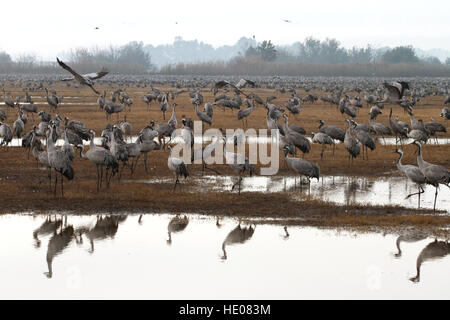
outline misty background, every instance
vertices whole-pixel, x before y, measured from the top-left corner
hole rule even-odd
[[[413,76],[417,75],[440,76],[447,76],[450,69],[450,51],[443,49],[422,50],[411,45],[376,47],[369,44],[363,47],[354,46],[350,48],[344,47],[338,39],[328,38],[321,40],[311,36],[288,45],[278,45],[269,39],[258,41],[254,37],[242,37],[233,45],[224,45],[215,47],[211,44],[197,40],[184,40],[181,36],[177,36],[172,43],[156,45],[133,41],[121,46],[95,47],[77,47],[58,53],[58,57],[71,64],[81,72],[91,72],[105,66],[113,73],[134,74],[160,73],[165,74],[197,74],[218,75],[223,74],[276,75],[291,75],[302,74],[306,75],[379,76]],[[33,54],[27,53],[12,55],[6,51],[0,51],[0,73],[14,72],[25,73],[47,73],[62,72],[54,61],[46,61]]]

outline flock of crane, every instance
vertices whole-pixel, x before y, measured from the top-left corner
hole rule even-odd
[[[350,162],[362,153],[363,159],[368,159],[368,149],[374,150],[377,146],[373,135],[381,137],[396,136],[396,144],[402,144],[403,138],[410,138],[418,148],[418,166],[400,164],[404,152],[400,148],[395,151],[401,155],[397,163],[399,170],[418,186],[419,192],[408,196],[419,195],[424,192],[423,185],[428,184],[436,188],[434,207],[435,209],[439,185],[450,186],[450,170],[442,166],[425,162],[422,157],[422,145],[440,132],[446,132],[445,126],[433,120],[427,123],[414,118],[414,106],[422,96],[413,94],[409,82],[397,81],[390,84],[384,83],[384,97],[364,93],[364,100],[370,108],[368,124],[353,121],[362,105],[361,96],[349,97],[342,86],[329,95],[320,97],[322,101],[336,105],[340,113],[348,117],[346,130],[330,125],[320,120],[317,133],[311,132],[311,140],[307,138],[305,129],[297,125],[289,125],[288,111],[294,118],[300,113],[304,102],[313,102],[319,98],[312,93],[302,98],[291,88],[291,95],[284,108],[272,103],[276,96],[267,97],[265,101],[254,92],[246,93],[243,89],[258,87],[257,82],[241,78],[236,84],[227,80],[213,81],[210,89],[214,95],[214,102],[205,102],[200,87],[190,91],[177,84],[178,91],[172,92],[163,92],[150,84],[151,90],[141,98],[149,110],[152,101],[158,101],[164,119],[171,106],[172,115],[169,121],[156,124],[153,120],[141,130],[135,142],[126,142],[126,138],[131,136],[131,124],[124,119],[119,125],[107,124],[101,134],[102,146],[94,144],[96,132],[87,128],[82,122],[61,117],[57,113],[52,120],[51,114],[38,110],[30,95],[25,91],[24,103],[20,103],[21,95],[15,101],[3,91],[3,100],[8,109],[18,109],[17,116],[12,128],[5,121],[8,113],[0,109],[0,145],[9,145],[14,135],[22,139],[22,146],[32,153],[36,160],[48,169],[48,175],[51,187],[51,171],[56,172],[53,193],[56,195],[59,174],[62,195],[64,195],[63,177],[72,180],[74,176],[72,164],[75,157],[74,147],[78,149],[80,158],[93,162],[97,169],[97,190],[101,189],[104,180],[108,188],[112,177],[117,174],[119,181],[123,168],[128,167],[133,174],[140,156],[144,154],[144,165],[147,172],[147,153],[162,148],[175,137],[176,128],[187,147],[194,148],[193,119],[183,116],[179,129],[176,114],[176,103],[169,104],[176,96],[187,92],[199,120],[212,127],[215,108],[237,109],[237,119],[241,120],[244,128],[248,126],[247,120],[258,104],[267,109],[266,123],[268,129],[278,130],[280,135],[279,146],[284,153],[287,165],[296,173],[309,179],[321,177],[318,165],[302,158],[295,157],[298,149],[303,155],[311,150],[310,142],[322,145],[321,159],[327,145],[333,145],[333,153],[337,141],[343,142]],[[114,112],[117,116],[128,107],[130,112],[133,100],[123,89],[114,90],[109,99],[94,88],[94,81],[107,75],[108,71],[104,69],[96,73],[81,75],[57,58],[60,66],[71,73],[73,77],[61,80],[75,80],[81,85],[89,86],[98,97],[97,103],[105,113],[107,121]],[[207,167],[204,160],[223,142],[224,153],[227,163],[238,177],[232,188],[238,187],[240,195],[242,176],[246,171],[251,175],[255,173],[254,166],[245,155],[226,151],[225,146],[227,139],[217,139],[201,149],[192,151],[192,160],[202,159],[202,169],[216,170]],[[389,116],[389,126],[376,121],[377,116],[382,113],[385,103],[398,104],[410,115],[412,125],[392,118],[392,107]],[[174,191],[179,183],[179,177],[189,177],[188,164],[181,159],[172,156],[172,149],[169,145],[168,168],[175,176]],[[50,112],[58,110],[63,100],[53,89],[44,88]],[[36,112],[42,122],[23,134],[30,113],[33,117]],[[440,117],[450,120],[450,109],[445,106],[450,100],[447,95]],[[238,134],[233,137],[234,144],[243,143]],[[85,151],[83,141],[90,141],[89,150]],[[64,141],[61,147],[56,146],[59,137]],[[280,85],[279,92],[283,94],[287,90]],[[284,126],[277,122],[283,118]],[[203,110],[199,111],[199,106],[204,104]],[[234,97],[227,96],[230,91]]]

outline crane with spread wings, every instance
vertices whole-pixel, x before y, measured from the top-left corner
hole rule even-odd
[[[80,84],[89,86],[96,94],[100,95],[100,94],[93,86],[93,81],[102,77],[108,74],[109,72],[107,69],[103,68],[100,72],[85,74],[86,75],[81,75],[75,71],[70,67],[66,64],[57,58],[57,62],[61,67],[69,72],[73,75],[73,77],[61,79],[64,81],[77,80]]]

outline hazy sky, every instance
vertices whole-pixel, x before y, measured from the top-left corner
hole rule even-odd
[[[338,39],[345,47],[364,46],[369,43],[377,47],[383,46],[412,45],[425,50],[435,48],[450,49],[450,0],[411,0],[405,1],[377,0],[368,2],[348,0],[334,1],[315,0],[306,2],[293,0],[259,1],[230,0],[224,1],[193,0],[189,1],[139,1],[135,0],[109,1],[86,0],[64,1],[41,0],[37,1],[7,1],[2,2],[2,18],[3,30],[0,42],[0,48],[14,55],[21,53],[34,53],[38,58],[53,59],[58,53],[77,47],[121,45],[134,40],[154,45],[172,43],[176,36],[181,36],[186,40],[197,39],[214,45],[233,44],[242,36],[251,37],[255,35],[257,41],[268,40],[281,45],[303,40],[308,36],[323,39],[327,37]],[[288,24],[283,19],[293,21]]]

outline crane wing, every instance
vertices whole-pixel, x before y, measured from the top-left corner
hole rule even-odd
[[[79,74],[70,67],[63,62],[57,58],[57,61],[58,63],[61,67],[69,72],[74,75],[74,78],[78,80],[81,83],[85,83],[85,79]]]
[[[107,75],[109,72],[110,71],[105,68],[102,68],[102,70],[98,72],[94,73],[92,73],[84,75],[82,76],[89,78],[91,80],[95,80],[103,77]]]
[[[399,100],[401,97],[400,98],[401,93],[400,89],[396,86],[385,83],[384,85],[387,90],[388,95],[393,99],[395,99]]]

